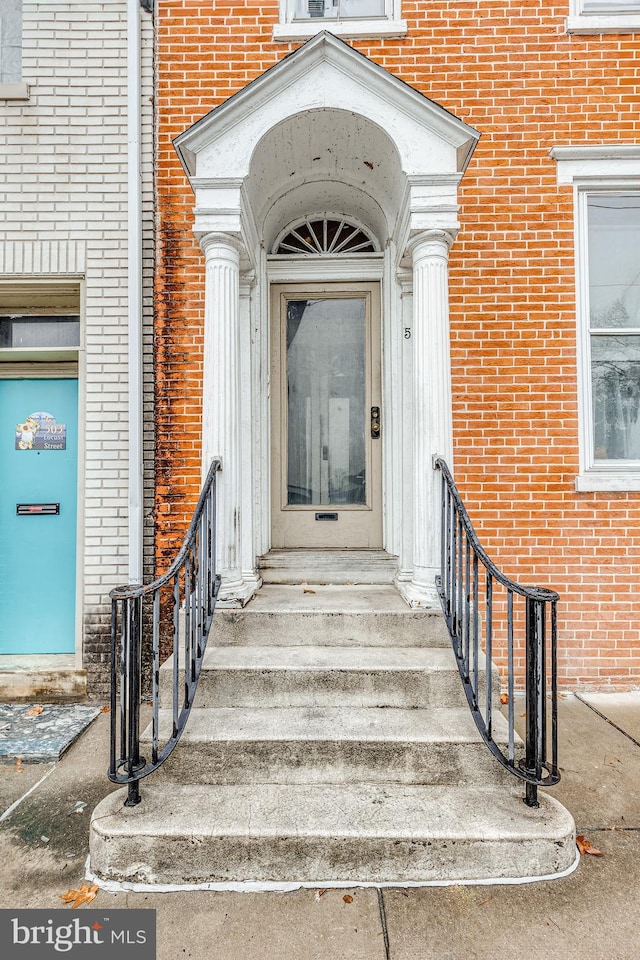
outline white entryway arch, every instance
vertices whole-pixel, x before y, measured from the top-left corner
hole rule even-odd
[[[260,584],[256,560],[270,549],[269,285],[273,283],[370,281],[380,283],[382,311],[383,475],[383,546],[398,562],[397,583],[409,603],[426,604],[434,601],[433,579],[438,566],[438,492],[431,459],[438,453],[451,461],[452,447],[447,278],[449,249],[457,233],[457,189],[478,137],[476,131],[332,35],[324,32],[294,52],[179,136],[175,144],[196,196],[194,228],[206,258],[205,348],[203,402],[203,466],[215,455],[222,455],[218,552],[223,578],[222,598],[244,604]],[[271,254],[275,240],[289,224],[309,215],[350,217],[377,239],[380,252],[281,256]]]

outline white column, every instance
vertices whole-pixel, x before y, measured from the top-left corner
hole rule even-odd
[[[239,336],[240,328],[240,301],[239,278],[241,243],[231,234],[209,233],[199,238],[206,258],[202,440],[202,469],[205,474],[214,456],[222,457],[222,471],[218,477],[217,524],[217,570],[223,576],[219,599],[236,605],[244,603],[255,590],[244,585],[241,570],[241,502],[242,498],[241,397]]]
[[[448,294],[448,253],[453,237],[445,231],[423,231],[412,240],[409,247],[413,262],[413,514],[413,579],[403,592],[413,606],[437,604],[434,580],[440,569],[440,476],[433,466],[434,456],[443,456],[452,467],[452,415]]]

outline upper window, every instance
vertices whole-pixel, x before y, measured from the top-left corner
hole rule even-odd
[[[22,0],[1,0],[0,5],[0,99],[24,99],[28,94],[27,88],[22,79]]]
[[[303,20],[320,18],[334,20],[386,16],[387,0],[294,0],[294,19]]]
[[[570,0],[570,14],[566,23],[567,31],[571,33],[594,34],[635,32],[640,30],[640,0]]]
[[[274,39],[285,40],[300,40],[308,38],[325,29],[339,36],[352,37],[403,36],[406,32],[406,22],[401,20],[401,0],[280,0],[280,14],[279,23],[274,29]]]

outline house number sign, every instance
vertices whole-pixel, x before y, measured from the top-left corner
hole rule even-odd
[[[66,450],[66,424],[57,423],[56,418],[48,412],[35,412],[28,415],[22,423],[16,424],[15,433],[15,450]]]

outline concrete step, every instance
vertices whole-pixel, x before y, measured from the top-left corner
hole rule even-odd
[[[397,558],[381,550],[279,550],[275,549],[259,559],[258,566],[264,584],[299,584],[303,582],[318,584],[350,585],[359,584],[391,584],[397,573]]]
[[[467,705],[457,708],[431,708],[424,709],[307,707],[303,708],[220,708],[194,709],[176,750],[154,776],[154,782],[167,779],[179,783],[374,783],[482,784],[488,782],[511,784],[512,776],[497,763],[481,740]],[[508,741],[507,722],[499,712],[494,718],[494,739],[503,745]],[[162,743],[171,735],[172,712],[164,709],[160,714],[160,738]],[[149,756],[152,735],[150,725],[142,737],[142,754]]]
[[[428,705],[459,706],[465,702],[455,659],[451,648],[382,647],[254,646],[207,646],[195,704],[199,707],[301,707],[305,706],[362,707],[424,707]],[[171,703],[172,675],[173,665],[171,657],[160,669],[161,706],[168,707]],[[497,673],[494,682],[497,693]]]
[[[438,610],[411,610],[392,586],[285,586],[264,586],[252,601],[242,610],[219,608],[216,612],[210,642],[222,645],[276,645],[297,644],[393,646],[449,646],[449,638],[442,613]]]
[[[545,876],[568,869],[575,858],[574,823],[569,813],[552,798],[542,795],[540,808],[530,809],[523,803],[521,789],[400,785],[207,785],[143,784],[141,804],[130,809],[122,806],[127,792],[119,789],[100,802],[92,815],[90,844],[91,870],[97,877],[126,881],[170,884],[253,881],[306,882],[328,887],[336,881],[380,883]]]

